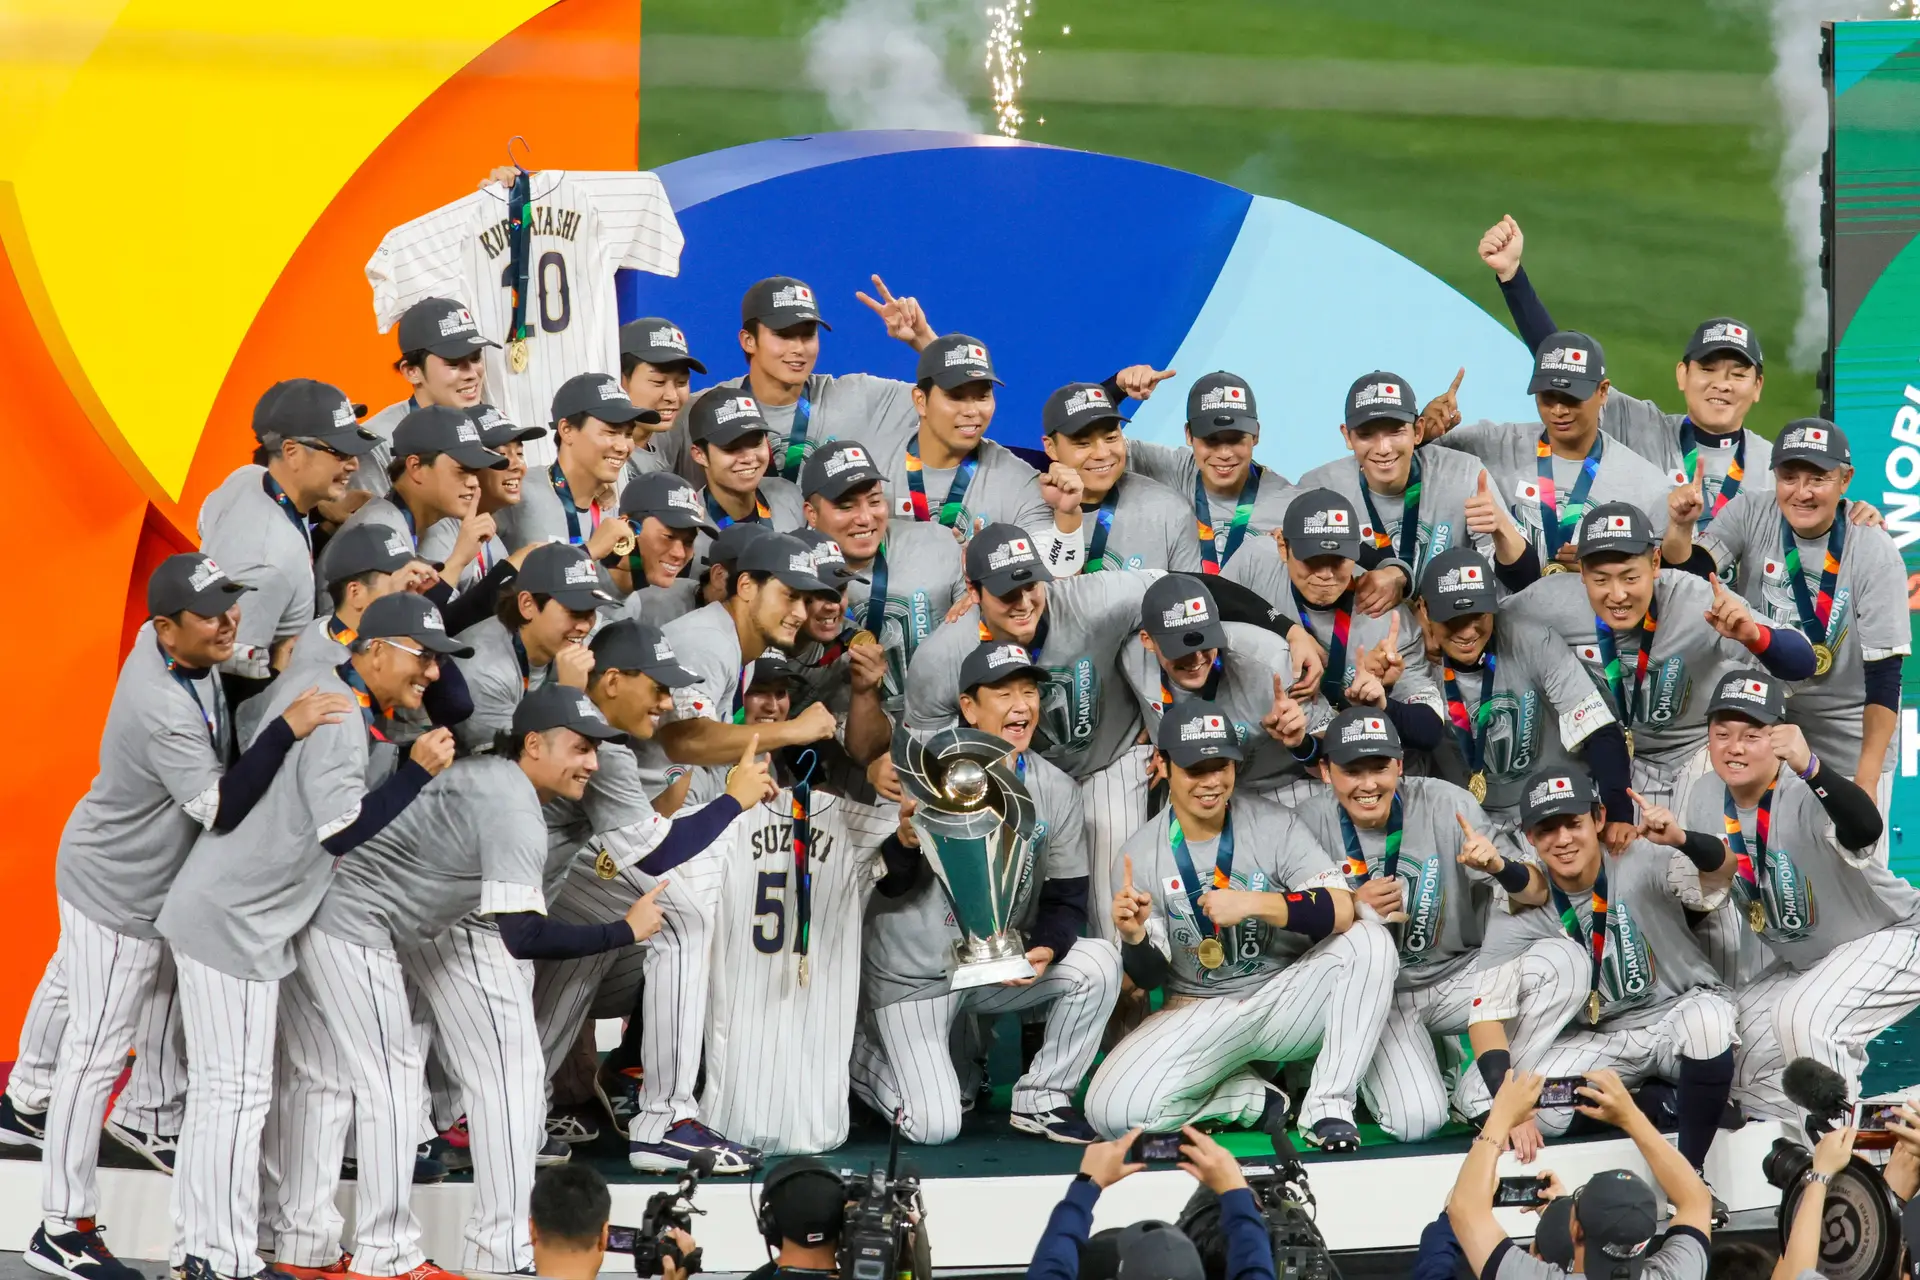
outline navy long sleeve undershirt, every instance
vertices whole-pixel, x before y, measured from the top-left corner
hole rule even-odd
[[[723,794],[700,809],[674,819],[667,834],[656,847],[640,860],[638,866],[641,871],[656,878],[681,865],[711,845],[743,811],[736,797]]]
[[[633,931],[625,919],[602,923],[580,924],[558,921],[540,912],[502,913],[493,917],[508,951],[516,959],[547,960],[573,959],[618,949],[635,943]]]
[[[241,823],[269,787],[286,755],[296,741],[291,727],[283,716],[277,716],[259,732],[251,745],[224,774],[219,785],[219,803],[211,830],[220,833],[231,831]]]

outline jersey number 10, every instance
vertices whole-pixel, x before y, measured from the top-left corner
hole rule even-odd
[[[534,292],[536,304],[534,309],[542,332],[557,333],[567,329],[571,317],[569,284],[565,257],[559,251],[549,251],[540,255],[529,288]],[[513,287],[512,268],[510,263],[502,272],[502,287],[510,291]]]

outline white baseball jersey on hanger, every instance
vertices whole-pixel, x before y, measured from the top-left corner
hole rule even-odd
[[[624,267],[677,276],[684,239],[662,185],[653,173],[547,171],[532,174],[533,213],[526,318],[530,331],[527,369],[513,372],[505,346],[513,317],[508,188],[492,184],[388,232],[365,267],[380,331],[386,333],[410,305],[430,296],[448,296],[467,303],[482,334],[504,345],[484,352],[486,399],[517,425],[550,425],[553,394],[569,377],[584,373],[618,374],[620,365],[615,270]],[[528,467],[545,467],[556,456],[552,434],[526,444]]]

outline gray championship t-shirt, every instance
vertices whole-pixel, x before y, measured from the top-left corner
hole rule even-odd
[[[715,527],[722,530],[735,523],[765,523],[776,532],[787,533],[806,527],[804,501],[797,486],[769,474],[758,486],[755,512],[749,520],[737,521],[726,515],[710,497],[703,483],[697,481],[701,501]],[[713,539],[702,530],[696,531],[693,564],[703,565]]]
[[[1327,488],[1350,499],[1361,518],[1362,541],[1371,542],[1376,532],[1385,532],[1389,542],[1382,554],[1411,564],[1416,585],[1432,557],[1455,547],[1471,545],[1491,562],[1493,558],[1492,536],[1476,537],[1467,530],[1465,507],[1486,470],[1472,455],[1438,450],[1416,449],[1408,486],[1418,480],[1416,544],[1412,558],[1402,554],[1406,504],[1404,494],[1376,494],[1365,486],[1358,462],[1350,456],[1322,465],[1300,477],[1300,489]]]
[[[198,680],[170,673],[149,621],[139,628],[116,685],[101,737],[98,774],[67,820],[56,856],[57,893],[95,923],[130,937],[157,938],[153,923],[170,886],[196,839],[214,820],[231,730],[218,675],[204,672]]]
[[[255,981],[277,980],[293,970],[292,939],[305,927],[326,892],[337,864],[320,842],[357,818],[364,795],[391,769],[391,748],[376,753],[361,715],[355,712],[333,725],[321,725],[292,747],[268,789],[242,823],[231,832],[201,834],[173,882],[157,920],[157,930],[178,953],[227,975]],[[278,715],[303,690],[284,680],[275,683],[265,715]],[[311,682],[320,692],[351,697],[349,688],[336,672],[327,671]],[[362,848],[345,856],[368,857]]]
[[[397,426],[414,408],[419,407],[412,396],[381,409],[361,424],[363,428],[379,436],[380,440],[368,454],[362,457],[349,482],[350,488],[370,492],[378,496],[390,492],[389,468],[392,460],[392,439]]]
[[[1713,602],[1713,587],[1706,580],[1679,570],[1662,569],[1652,597],[1656,626],[1645,679],[1635,694],[1637,663],[1644,630],[1612,633],[1624,694],[1633,703],[1630,723],[1635,759],[1670,773],[1684,765],[1706,741],[1705,706],[1723,672],[1756,665],[1757,660],[1740,645],[1719,635],[1704,619]],[[1606,700],[1606,707],[1619,719],[1621,712],[1608,686],[1597,622],[1581,577],[1572,573],[1545,577],[1508,600],[1500,615],[1499,634],[1504,637],[1527,628],[1549,628],[1561,637]]]
[[[1603,852],[1607,905],[1605,950],[1601,971],[1601,1031],[1631,1030],[1653,1025],[1666,1015],[1672,1004],[1695,989],[1704,988],[1731,998],[1689,926],[1682,895],[1700,903],[1698,873],[1681,852],[1636,838],[1619,857]],[[1546,905],[1490,914],[1481,965],[1487,970],[1513,959],[1537,940],[1571,936],[1563,928],[1554,897]],[[1586,955],[1592,926],[1592,888],[1565,895],[1578,917],[1583,951]],[[1588,1030],[1583,1011],[1570,1027]],[[1717,905],[1717,893],[1706,905]]]
[[[811,374],[803,396],[810,410],[802,458],[813,454],[822,444],[841,439],[864,442],[876,457],[885,458],[889,447],[899,447],[918,430],[918,417],[912,403],[912,383],[863,373],[833,375]],[[774,461],[770,475],[784,476],[784,463],[799,404],[775,406],[755,397],[768,428]],[[697,395],[680,411],[670,429],[658,436],[663,453],[673,460],[684,478],[698,487],[706,478],[692,462],[684,428]],[[744,374],[717,383],[701,392],[744,387]]]
[[[718,601],[688,613],[665,626],[662,631],[682,665],[700,677],[695,684],[672,690],[672,708],[661,717],[662,724],[700,718],[728,725],[742,705],[742,697],[751,677],[752,664],[744,662],[734,621],[725,604]],[[699,807],[723,793],[728,766],[671,766],[656,740],[642,744],[638,756],[642,770],[658,772],[670,782],[689,767],[693,775],[685,800],[685,807]]]
[[[961,937],[945,892],[923,860],[913,889],[898,899],[875,894],[869,902],[863,963],[863,993],[871,1007],[946,994],[953,966],[953,946]],[[1019,757],[1037,817],[1037,851],[1012,924],[1025,931],[1037,916],[1040,887],[1043,881],[1089,877],[1089,854],[1079,787],[1072,779],[1030,751]],[[1090,913],[1102,905],[1089,903]]]
[[[314,619],[296,638],[284,670],[278,678],[278,682],[310,680],[315,673],[331,669],[348,660],[350,653],[348,648],[333,638],[329,625],[335,616],[329,612]],[[234,710],[235,743],[242,752],[251,745],[265,721],[264,712],[273,689],[269,687],[240,703]]]
[[[1281,609],[1287,607],[1276,602],[1291,602],[1288,594],[1289,578],[1284,560],[1271,533],[1250,536],[1237,552],[1222,568],[1219,575],[1223,579],[1241,584]]]
[[[506,541],[514,547],[547,542],[584,544],[602,521],[618,516],[617,494],[597,504],[589,494],[584,507],[580,505],[581,495],[571,493],[564,499],[556,482],[566,483],[557,461],[544,467],[530,466],[522,483],[522,497],[519,503],[495,513],[496,525]],[[568,518],[570,506],[573,520],[570,525]]]
[[[1543,564],[1552,557],[1546,544],[1544,525],[1553,516],[1545,512],[1539,482],[1537,447],[1545,431],[1537,424],[1482,422],[1454,429],[1421,451],[1428,452],[1438,446],[1470,453],[1485,465],[1522,534],[1532,542]],[[1601,453],[1594,479],[1583,505],[1569,501],[1582,473],[1585,460],[1551,456],[1555,501],[1570,538],[1587,508],[1611,502],[1627,502],[1639,508],[1648,517],[1657,538],[1663,536],[1667,523],[1666,497],[1674,486],[1670,475],[1603,432],[1599,437]]]
[[[204,501],[197,520],[202,549],[232,579],[253,589],[237,599],[241,611],[234,656],[223,668],[245,678],[270,679],[269,652],[275,642],[298,634],[315,616],[315,578],[309,534],[266,492],[267,471],[249,464],[236,469]]]
[[[982,439],[969,460],[976,466],[958,498],[961,507],[951,522],[944,520],[943,511],[964,468],[922,468],[918,473],[928,504],[929,522],[946,525],[959,542],[965,542],[986,525],[997,522],[1011,523],[1036,534],[1055,529],[1055,512],[1041,494],[1037,471],[1020,457],[991,439]],[[914,521],[914,507],[907,467],[907,445],[917,439],[917,432],[887,445],[869,440],[869,451],[886,479],[885,488],[894,522]]]
[[[1826,642],[1833,652],[1833,667],[1827,674],[1793,684],[1787,702],[1788,721],[1799,726],[1815,752],[1852,776],[1856,771],[1862,746],[1866,662],[1912,652],[1905,565],[1898,547],[1884,528],[1848,525],[1846,529]],[[1722,566],[1737,563],[1740,571],[1734,589],[1750,604],[1759,620],[1778,627],[1799,627],[1800,615],[1785,558],[1780,515],[1771,490],[1740,495],[1728,503],[1711,529],[1696,540]],[[1827,538],[1808,540],[1794,536],[1809,601],[1817,600],[1827,548]],[[1890,774],[1895,766],[1898,734],[1888,746],[1883,768]],[[1849,519],[1844,502],[1836,513],[1836,523]]]
[[[1117,668],[1117,656],[1138,630],[1140,609],[1146,586],[1159,574],[1144,570],[1103,572],[1049,583],[1041,633],[1028,647],[1036,663],[1049,673],[1041,692],[1041,717],[1035,744],[1046,759],[1081,781],[1114,762],[1133,745],[1142,727],[1136,702]],[[958,722],[959,670],[967,654],[984,641],[977,608],[938,629],[912,656],[906,698],[907,726],[916,732],[930,733]]]
[[[1108,496],[1114,499],[1108,520],[1109,529],[1102,544],[1100,531],[1103,503],[1083,506],[1082,530],[1087,560],[1082,572],[1104,569],[1155,569],[1194,574],[1202,573],[1202,562],[1190,502],[1163,485],[1144,476],[1123,474]],[[1094,568],[1096,548],[1101,552],[1098,569]]]
[[[459,759],[434,778],[394,820],[342,860],[310,922],[315,929],[360,946],[389,950],[412,948],[443,934],[467,913],[545,912],[540,875],[548,846],[537,793],[518,764],[498,756]]]
[[[1639,1280],[1705,1280],[1708,1269],[1709,1251],[1706,1238],[1692,1227],[1670,1229],[1645,1255],[1636,1274]],[[1510,1240],[1501,1240],[1489,1259],[1489,1267],[1482,1273],[1485,1280],[1568,1280],[1569,1273],[1561,1268],[1535,1257]],[[1818,1273],[1806,1272],[1796,1279],[1801,1280]]]
[[[1623,394],[1618,388],[1612,388],[1601,410],[1600,429],[1667,473],[1673,485],[1689,483],[1692,477],[1681,446],[1681,427],[1687,415],[1666,413],[1656,403]],[[1711,527],[1713,506],[1725,488],[1733,465],[1739,461],[1742,474],[1728,500],[1749,489],[1770,493],[1774,486],[1771,441],[1751,430],[1745,430],[1721,444],[1720,437],[1694,433],[1696,460],[1704,465],[1703,486],[1707,509],[1696,523],[1696,535]]]
[[[630,618],[660,627],[698,608],[702,579],[698,577],[682,577],[665,587],[644,586],[628,595],[622,603],[617,618]]]
[[[469,751],[490,752],[496,732],[510,729],[514,711],[527,692],[542,687],[552,676],[551,662],[537,667],[527,666],[524,648],[519,645],[517,632],[509,630],[496,618],[487,618],[464,631],[458,639],[474,648],[473,656],[459,663],[475,709],[469,718],[453,728],[457,738]]]
[[[1169,806],[1136,831],[1122,847],[1120,866],[1131,857],[1134,888],[1149,893],[1153,900],[1147,940],[1169,957],[1172,972],[1166,987],[1169,995],[1196,996],[1243,995],[1264,984],[1310,948],[1306,937],[1251,919],[1224,931],[1197,922],[1185,878],[1174,859],[1169,834],[1175,811]],[[1233,889],[1281,893],[1317,888],[1347,888],[1338,863],[1290,810],[1252,796],[1236,795],[1229,806],[1233,845],[1229,882]],[[1220,840],[1189,841],[1185,848],[1201,893],[1212,886]],[[1221,966],[1210,971],[1200,965],[1196,952],[1205,936],[1218,936],[1227,957]],[[1111,911],[1111,902],[1098,907]]]
[[[592,842],[605,833],[621,833],[621,838],[606,840],[607,866],[615,875],[628,874],[639,893],[652,886],[652,878],[628,870],[660,842],[669,824],[652,808],[651,797],[664,787],[660,780],[644,777],[632,747],[614,743],[600,743],[597,754],[599,765],[580,800],[557,797],[543,806],[547,840],[542,880],[550,907],[559,919],[572,919],[560,909],[564,897],[558,890],[568,874],[613,879],[599,874],[602,848]]]
[[[1458,821],[1462,815],[1481,835],[1489,834],[1488,818],[1468,793],[1436,778],[1403,777],[1398,789],[1402,810],[1401,844],[1394,872],[1402,884],[1402,908],[1410,919],[1388,928],[1396,933],[1400,964],[1395,989],[1402,991],[1426,989],[1454,976],[1472,960],[1485,934],[1494,885],[1492,878],[1457,861],[1465,838]],[[1342,859],[1347,887],[1357,890],[1368,880],[1386,876],[1386,828],[1351,827],[1366,869],[1362,874],[1350,863],[1338,800],[1323,788],[1296,806],[1294,815],[1322,848]],[[1494,840],[1502,855],[1517,860],[1518,852],[1505,837]]]
[[[1920,928],[1920,890],[1892,872],[1875,857],[1875,847],[1849,851],[1838,844],[1833,824],[1808,785],[1782,763],[1772,799],[1764,866],[1759,864],[1755,829],[1758,807],[1736,807],[1747,854],[1753,861],[1753,882],[1736,873],[1732,894],[1741,934],[1749,933],[1748,904],[1758,898],[1766,914],[1766,926],[1760,936],[1772,954],[1797,971],[1805,971],[1840,946],[1888,927]],[[1725,806],[1730,796],[1718,775],[1710,772],[1692,779],[1675,794],[1673,809],[1687,831],[1711,834],[1732,848],[1725,835]]]
[[[1223,573],[1262,535],[1268,535],[1282,524],[1286,510],[1301,488],[1288,481],[1281,473],[1255,462],[1252,469],[1260,476],[1246,530],[1232,556],[1226,556],[1231,527],[1241,494],[1224,498],[1207,490],[1207,519],[1213,531]],[[1180,497],[1197,532],[1200,514],[1194,506],[1198,465],[1190,448],[1129,440],[1128,445],[1128,469],[1164,485]]]
[[[1344,690],[1351,685],[1357,673],[1357,661],[1361,651],[1375,647],[1392,633],[1394,617],[1398,616],[1396,647],[1405,664],[1404,672],[1387,692],[1389,698],[1410,705],[1426,706],[1445,720],[1445,707],[1426,656],[1424,633],[1407,605],[1401,605],[1377,618],[1356,609],[1351,612],[1346,650],[1340,663],[1338,705],[1329,705],[1327,716],[1346,705]],[[1289,589],[1283,608],[1290,614],[1297,612],[1299,621],[1327,651],[1327,678],[1335,676],[1333,645],[1337,615],[1333,609],[1299,608],[1305,597],[1295,597]],[[1310,732],[1319,733],[1327,722],[1309,715]],[[1322,689],[1330,704],[1336,701],[1334,693],[1326,691],[1327,679],[1323,679]]]

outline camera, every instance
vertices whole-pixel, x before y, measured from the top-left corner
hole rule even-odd
[[[635,1274],[640,1277],[657,1277],[663,1274],[662,1259],[668,1259],[689,1275],[702,1272],[702,1250],[697,1247],[686,1255],[667,1233],[675,1228],[691,1233],[693,1215],[704,1212],[694,1207],[693,1198],[700,1179],[712,1173],[714,1154],[705,1151],[694,1154],[674,1189],[653,1194],[647,1202],[639,1228],[609,1227],[609,1250],[618,1250],[617,1239],[625,1241],[634,1261]]]
[[[898,1172],[899,1130],[896,1113],[886,1170],[872,1169],[863,1179],[848,1179],[849,1196],[839,1243],[837,1263],[841,1280],[889,1280],[906,1270],[918,1277],[931,1277],[931,1265],[924,1230],[915,1230],[921,1216],[920,1187],[918,1177]]]
[[[1329,1280],[1338,1275],[1315,1219],[1317,1205],[1309,1185],[1306,1170],[1287,1136],[1274,1137],[1277,1161],[1273,1168],[1244,1168],[1251,1194],[1268,1229],[1277,1280]]]

